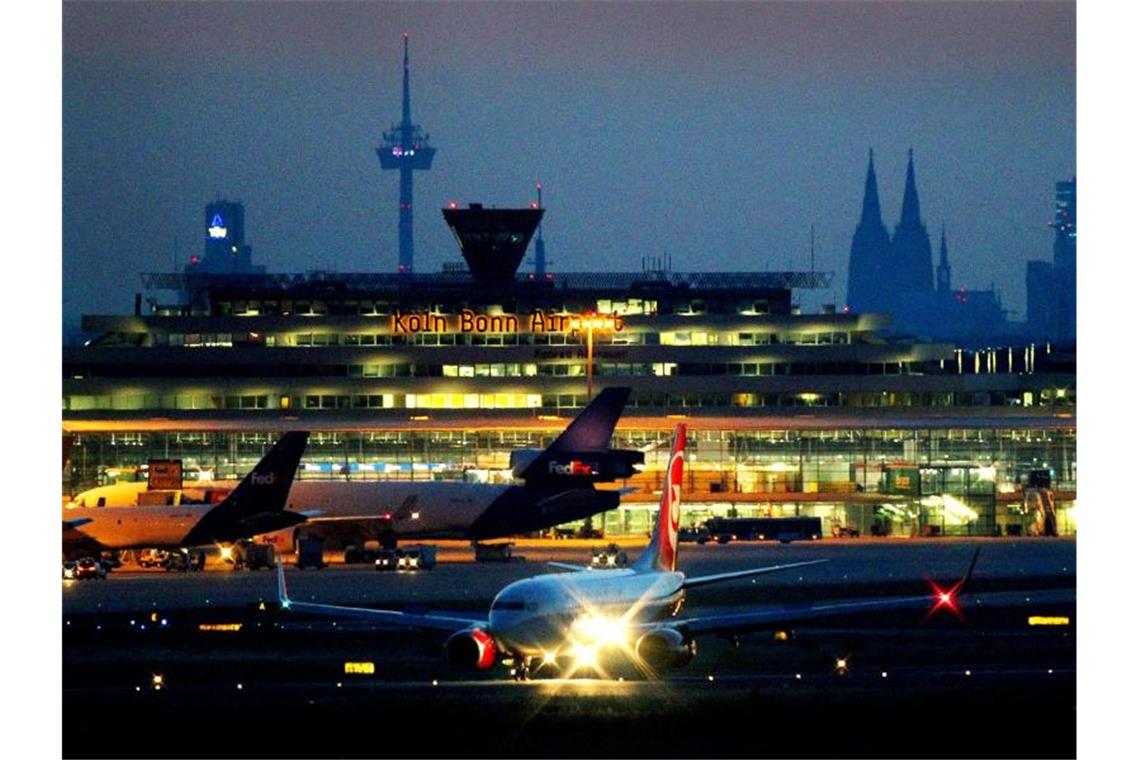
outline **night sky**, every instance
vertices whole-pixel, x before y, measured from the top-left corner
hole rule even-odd
[[[170,271],[202,251],[202,208],[215,197],[243,201],[254,260],[271,271],[395,271],[398,174],[381,174],[375,152],[382,131],[400,119],[401,33],[411,34],[413,118],[429,132],[438,151],[433,171],[416,174],[416,269],[428,273],[460,257],[438,209],[452,201],[519,207],[532,200],[535,180],[543,181],[549,266],[552,271],[639,269],[642,256],[669,254],[677,271],[809,268],[809,226],[816,225],[816,268],[837,273],[830,291],[798,294],[806,310],[844,301],[849,245],[859,215],[868,148],[874,148],[885,223],[892,232],[900,211],[908,147],[914,149],[922,212],[937,255],[939,229],[947,225],[954,287],[997,288],[1016,319],[1025,319],[1024,261],[1051,258],[1052,184],[1075,173],[1075,12],[1074,3],[576,3],[66,3],[63,8],[63,304],[65,326],[75,326],[81,313],[128,313],[145,271]]]

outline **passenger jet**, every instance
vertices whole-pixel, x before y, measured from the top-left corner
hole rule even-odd
[[[729,635],[802,619],[932,604],[954,608],[956,595],[972,573],[973,562],[965,577],[948,591],[937,590],[937,594],[817,604],[809,607],[684,618],[678,616],[688,589],[817,564],[827,560],[805,561],[690,578],[676,568],[686,427],[682,424],[676,430],[655,528],[647,550],[626,570],[593,570],[571,566],[576,572],[545,574],[509,584],[494,598],[487,617],[478,619],[427,615],[295,601],[288,598],[283,571],[278,566],[278,596],[282,610],[364,620],[416,629],[452,632],[443,649],[449,664],[460,669],[486,670],[500,658],[512,660],[514,678],[525,681],[537,667],[557,667],[568,660],[572,663],[563,673],[594,666],[603,649],[621,649],[650,677],[688,663],[696,653],[696,637],[709,634]]]

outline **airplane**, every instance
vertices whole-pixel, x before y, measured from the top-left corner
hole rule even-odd
[[[598,570],[556,563],[575,572],[549,573],[510,583],[496,595],[485,618],[474,619],[323,604],[289,599],[282,567],[277,568],[279,607],[293,612],[366,620],[377,624],[450,633],[443,647],[448,664],[460,670],[487,670],[500,658],[513,664],[515,680],[527,680],[537,667],[554,666],[569,657],[574,663],[563,675],[596,667],[600,652],[614,648],[624,651],[644,674],[655,677],[672,668],[685,666],[696,655],[696,637],[711,634],[729,635],[804,619],[922,605],[956,610],[956,596],[972,574],[977,552],[964,578],[948,589],[936,588],[934,596],[927,595],[825,603],[806,607],[684,618],[678,616],[688,589],[819,564],[827,560],[802,561],[691,578],[676,569],[686,429],[683,423],[676,430],[654,532],[644,553],[626,569]]]
[[[306,480],[295,482],[290,498],[293,509],[303,510],[311,516],[302,530],[308,534],[358,546],[371,539],[390,549],[402,540],[461,539],[475,542],[542,530],[618,507],[621,491],[595,488],[595,484],[631,477],[645,460],[641,451],[610,448],[613,431],[631,391],[627,386],[603,389],[545,450],[526,449],[513,451],[510,460],[513,474],[522,484],[493,484],[450,481],[360,481]]]
[[[491,484],[450,481],[387,481],[297,480],[289,495],[290,509],[307,515],[303,532],[346,546],[373,540],[391,549],[401,540],[454,539],[478,541],[538,531],[618,507],[621,491],[597,489],[595,484],[631,477],[644,461],[644,452],[610,448],[612,434],[631,391],[628,387],[604,388],[545,450],[526,449],[513,451],[510,462],[513,474],[522,484]],[[133,503],[146,484],[130,484],[125,488],[106,487],[79,494],[74,503],[91,505],[116,499]],[[216,496],[219,483],[202,483],[195,486],[198,498]]]
[[[177,506],[94,507],[64,510],[63,527],[64,553],[68,556],[79,556],[109,550],[153,548],[186,548],[229,543],[299,524],[307,518],[304,514],[286,510],[287,497],[308,438],[308,431],[286,432],[245,478],[220,503],[182,503]]]

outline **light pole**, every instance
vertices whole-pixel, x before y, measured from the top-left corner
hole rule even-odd
[[[623,328],[621,316],[589,314],[581,317],[574,317],[569,324],[575,333],[585,327],[587,334],[587,353],[586,364],[587,386],[587,403],[592,400],[593,392],[593,330],[598,329],[607,329],[619,331]]]

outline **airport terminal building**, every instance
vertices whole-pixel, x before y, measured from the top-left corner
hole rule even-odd
[[[274,274],[201,269],[146,277],[148,288],[178,292],[173,304],[137,298],[134,315],[85,315],[82,327],[97,336],[84,346],[63,349],[63,430],[73,440],[63,490],[73,492],[139,468],[150,459],[175,458],[216,478],[232,477],[257,460],[281,430],[312,429],[301,477],[496,479],[506,477],[511,449],[544,446],[602,386],[630,386],[630,402],[615,434],[614,446],[646,450],[646,472],[629,482],[622,508],[599,518],[609,534],[645,533],[673,426],[683,419],[690,428],[685,525],[716,515],[810,515],[823,517],[824,529],[891,535],[1016,533],[1033,527],[1026,486],[1030,473],[1048,471],[1062,533],[1075,531],[1076,455],[1076,356],[1047,344],[1006,346],[967,351],[950,344],[884,336],[890,317],[871,313],[799,313],[793,290],[827,285],[829,275],[809,272],[683,273],[650,263],[637,272],[558,274],[516,272],[543,210],[473,207],[443,210],[468,264],[436,274]]]

